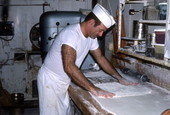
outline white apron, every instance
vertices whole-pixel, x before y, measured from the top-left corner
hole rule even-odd
[[[51,71],[43,65],[39,71],[38,78],[38,83],[39,101],[40,115],[70,115],[70,107],[68,91],[67,92],[70,83],[66,82],[66,81],[61,79],[61,77],[56,74],[55,73]]]

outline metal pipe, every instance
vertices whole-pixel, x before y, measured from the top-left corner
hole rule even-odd
[[[119,10],[118,23],[118,50],[121,46],[121,28],[122,14],[122,4],[119,3]]]

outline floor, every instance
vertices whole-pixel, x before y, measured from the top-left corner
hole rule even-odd
[[[34,101],[36,100],[32,101],[25,101],[24,104],[18,104],[14,106],[8,107],[0,107],[0,115],[39,115],[39,112],[38,101]]]
[[[39,115],[39,112],[38,101],[28,101],[30,102],[25,102],[24,105],[18,105],[11,107],[0,107],[0,115]],[[74,103],[73,101],[69,101],[71,102],[72,115],[82,115],[82,114],[75,104]]]
[[[14,109],[9,108],[11,109],[7,108],[5,109],[0,109],[0,115],[39,115],[39,111],[38,108],[24,108],[26,109],[20,108],[12,108]]]

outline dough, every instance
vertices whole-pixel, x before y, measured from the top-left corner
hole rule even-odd
[[[170,93],[167,93],[162,90],[156,88],[156,87],[146,85],[142,85],[142,84],[135,86],[125,86],[115,82],[111,82],[113,83],[110,83],[94,84],[98,87],[114,93],[117,95],[110,99],[108,99],[98,98],[91,94],[94,99],[100,104],[102,108],[111,113],[113,113],[113,115],[161,115],[162,112],[170,107]]]
[[[131,86],[126,86],[116,82],[111,82],[113,83],[108,83],[96,84],[94,85],[102,89],[106,90],[115,94],[117,95],[112,98],[116,97],[120,97],[131,96],[135,96],[147,94],[151,93],[152,90],[148,88],[143,85],[138,85],[134,86],[130,85]]]

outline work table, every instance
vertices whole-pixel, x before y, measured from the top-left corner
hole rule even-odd
[[[99,104],[100,103],[97,103],[95,99],[93,99],[91,95],[90,96],[89,92],[83,89],[72,83],[69,88],[69,94],[71,98],[81,111],[83,114],[84,115],[112,115],[112,114],[106,111],[102,108],[101,107]]]
[[[89,92],[81,88],[75,84],[73,83],[72,82],[69,88],[69,94],[71,98],[74,102],[79,108],[84,115],[114,115],[110,113],[103,109],[97,101],[93,98]],[[83,73],[84,73],[89,80],[93,83],[99,83],[114,82],[114,78],[109,76],[104,73],[100,71],[101,72],[84,71]],[[102,76],[106,76],[106,77],[104,80]],[[99,75],[100,72],[100,76]],[[94,77],[91,77],[92,76]]]
[[[138,93],[142,92],[146,93],[141,95],[136,95],[137,93],[135,95],[131,96],[120,97],[111,99],[101,99],[101,101],[107,102],[111,104],[111,105],[108,109],[104,108],[103,107],[104,103],[102,106],[99,99],[98,102],[89,92],[81,88],[73,83],[72,82],[69,88],[69,94],[71,98],[81,111],[84,115],[133,115],[137,115],[135,114],[142,115],[161,115],[162,112],[170,107],[170,92],[156,86],[151,83],[147,83],[141,86],[137,86],[139,90]],[[85,75],[92,83],[97,84],[104,84],[103,86],[108,83],[118,84],[113,77],[112,77],[101,71],[95,72],[89,72],[88,71],[84,72]],[[122,89],[117,87],[113,87],[112,89],[116,89],[117,88],[121,93]],[[147,87],[147,91],[144,90],[144,92],[142,90],[143,87]],[[129,87],[124,90],[128,90],[131,91],[131,87]],[[109,111],[110,107],[112,111],[115,111],[112,113],[110,112]],[[113,113],[116,113],[117,114],[113,114]]]

